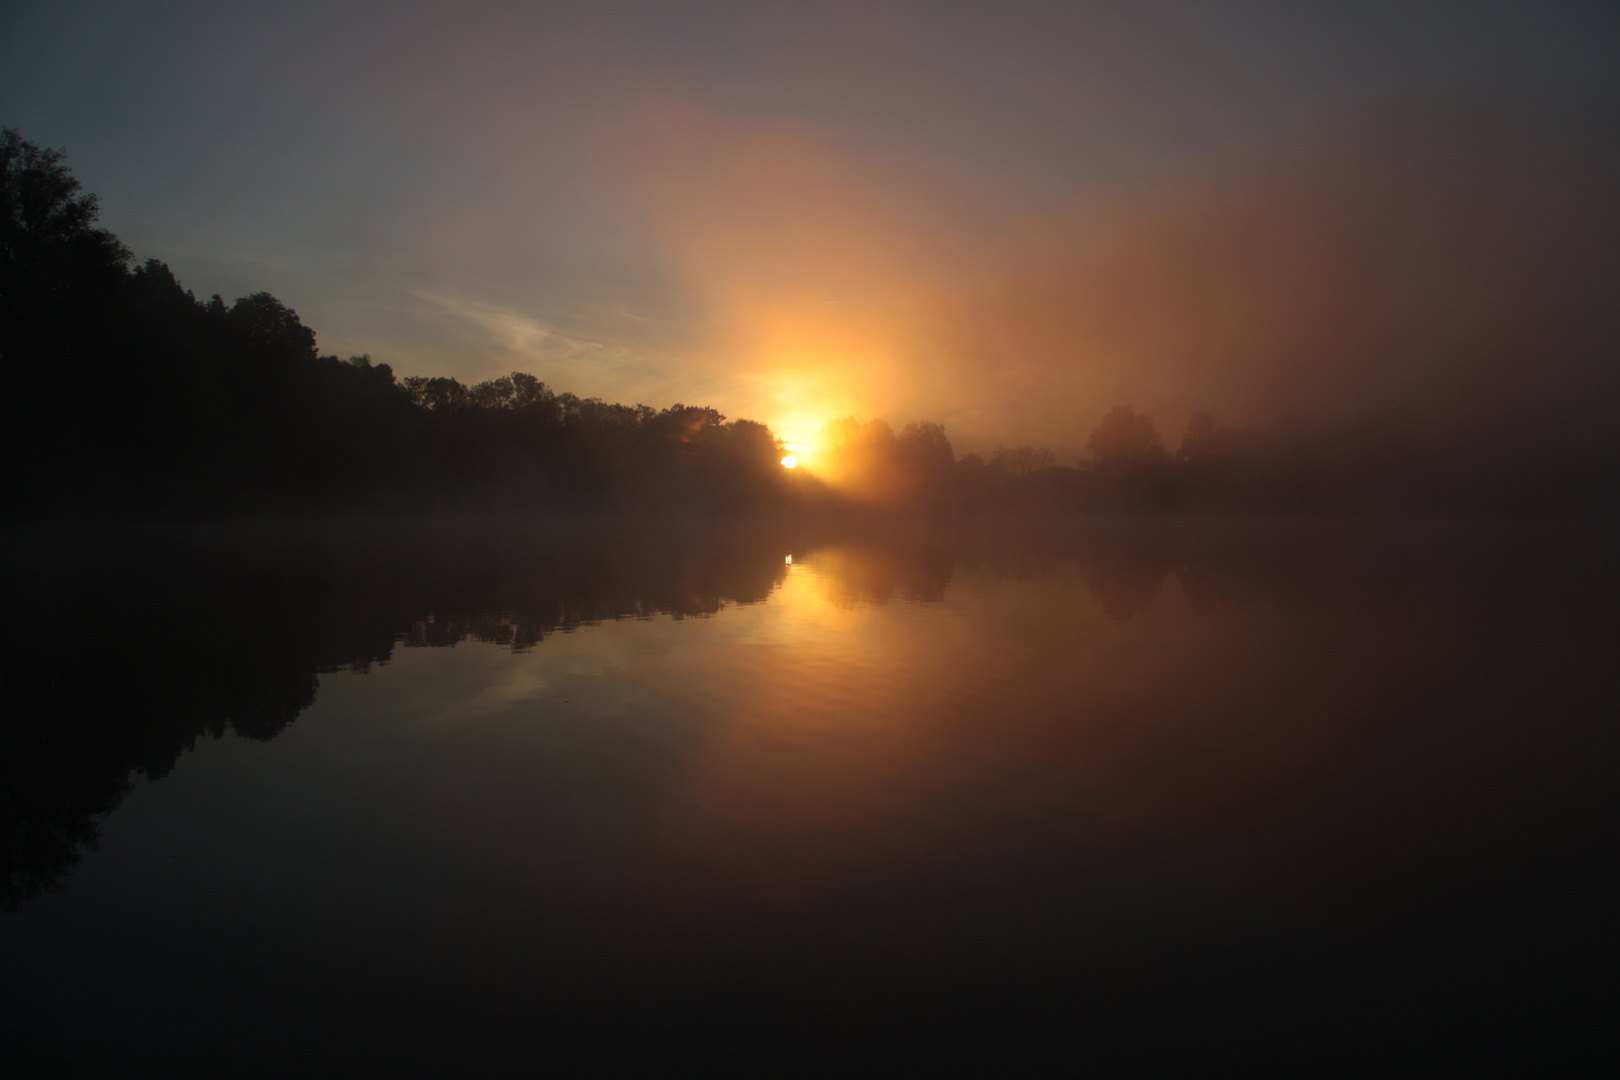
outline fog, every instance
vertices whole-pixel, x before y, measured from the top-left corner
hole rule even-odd
[[[1175,186],[1153,198],[1128,201],[1092,236],[1078,214],[988,294],[975,314],[973,346],[961,351],[960,379],[991,359],[1017,369],[1003,408],[1030,417],[1030,424],[1061,438],[1114,402],[1131,402],[1176,424],[1200,408],[1243,422],[1342,418],[1386,410],[1444,425],[1492,421],[1500,411],[1549,411],[1578,428],[1608,422],[1616,384],[1612,359],[1620,337],[1615,304],[1620,211],[1610,196],[1616,180],[1616,112],[1496,103],[1406,108],[1358,118],[1205,189]]]
[[[1193,412],[1210,411],[1231,424],[1330,423],[1389,416],[1451,435],[1504,423],[1538,428],[1537,438],[1609,439],[1620,331],[1617,184],[1620,112],[1607,104],[1501,98],[1415,103],[1345,114],[1292,141],[1247,155],[1213,158],[1168,181],[1085,192],[1060,212],[997,227],[960,215],[934,193],[863,177],[858,166],[805,132],[735,133],[693,113],[664,113],[656,126],[673,150],[637,140],[639,188],[668,256],[709,317],[692,363],[731,371],[768,402],[760,408],[787,436],[809,437],[822,421],[845,414],[944,421],[959,451],[1014,440],[1052,443],[1071,462],[1105,410],[1126,402],[1155,417],[1172,444]]]

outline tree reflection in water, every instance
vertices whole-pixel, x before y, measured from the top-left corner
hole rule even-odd
[[[625,617],[713,615],[729,603],[762,602],[782,575],[781,540],[764,531],[658,529],[599,523],[497,528],[442,522],[405,528],[225,530],[106,538],[56,535],[17,539],[6,562],[8,607],[1,663],[7,703],[0,768],[4,770],[3,897],[8,907],[57,883],[95,841],[97,820],[118,805],[136,775],[158,780],[204,735],[273,739],[315,700],[320,675],[386,663],[398,647],[445,647],[470,639],[526,650],[555,633]]]
[[[1327,1018],[1353,1034],[1375,1014],[1396,1026],[1526,1005],[1573,1010],[1598,958],[1578,944],[1606,917],[1615,815],[1610,535],[1598,527],[1098,521],[970,527],[574,521],[224,530],[103,537],[13,537],[7,557],[1,764],[6,901],[26,914],[70,872],[137,777],[162,778],[203,734],[273,739],[315,702],[323,676],[471,640],[515,650],[590,652],[590,640],[551,636],[617,620],[717,616],[705,645],[642,664],[620,726],[688,725],[667,741],[628,751],[595,719],[530,773],[469,792],[455,737],[434,744],[447,757],[411,797],[453,841],[454,861],[425,897],[373,896],[413,925],[425,965],[405,994],[424,1001],[460,967],[425,957],[463,933],[488,966],[438,1051],[457,1059],[476,1028],[493,1056],[523,1051],[517,1014],[544,1013],[547,1038],[645,1036],[716,1045],[748,1030],[808,1037],[1050,1038],[1119,1024],[1194,1030],[1203,1021]],[[405,1047],[424,1013],[387,996],[383,968],[325,973],[369,995],[365,1013]],[[578,823],[592,815],[636,822],[610,835]],[[309,1050],[326,1035],[294,1025],[287,1046]]]

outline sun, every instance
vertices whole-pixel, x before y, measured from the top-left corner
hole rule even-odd
[[[783,467],[791,470],[803,466],[809,466],[813,460],[814,447],[808,443],[787,438],[778,443],[783,456],[780,460]]]

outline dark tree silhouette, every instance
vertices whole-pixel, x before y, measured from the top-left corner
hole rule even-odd
[[[1121,405],[1109,411],[1088,438],[1087,447],[1092,456],[1093,498],[1101,505],[1118,508],[1164,508],[1174,501],[1176,479],[1173,460],[1166,450],[1151,419],[1138,413],[1129,405]]]
[[[1088,438],[1087,446],[1099,468],[1135,469],[1157,464],[1165,458],[1166,451],[1151,419],[1138,413],[1129,405],[1121,405],[1110,410]]]
[[[1048,448],[1026,445],[1007,447],[998,444],[987,467],[1001,470],[1014,479],[1022,479],[1056,465],[1056,455]]]
[[[8,128],[0,141],[0,355],[13,412],[0,437],[9,463],[4,503],[8,516],[322,511],[370,507],[737,506],[780,500],[788,490],[777,441],[765,426],[682,404],[661,411],[556,393],[534,375],[517,373],[468,387],[452,377],[397,379],[387,364],[319,355],[315,334],[291,309],[268,293],[199,302],[160,261],[130,268],[131,255],[110,233],[95,227],[97,206],[63,165],[62,151],[41,149]]]

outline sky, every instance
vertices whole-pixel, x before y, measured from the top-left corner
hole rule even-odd
[[[1456,416],[1526,399],[1611,402],[1620,337],[1620,9],[1611,4],[1375,3],[611,3],[9,3],[0,14],[0,123],[58,148],[137,257],[163,259],[198,296],[272,291],[317,331],[322,352],[369,355],[403,374],[450,374],[469,382],[525,370],[563,391],[661,407],[680,401],[764,421],[800,443],[837,415],[944,422],[958,450],[1039,441],[1072,462],[1101,413],[1126,402],[1155,416],[1171,445],[1195,410],[1240,423],[1393,408]]]

